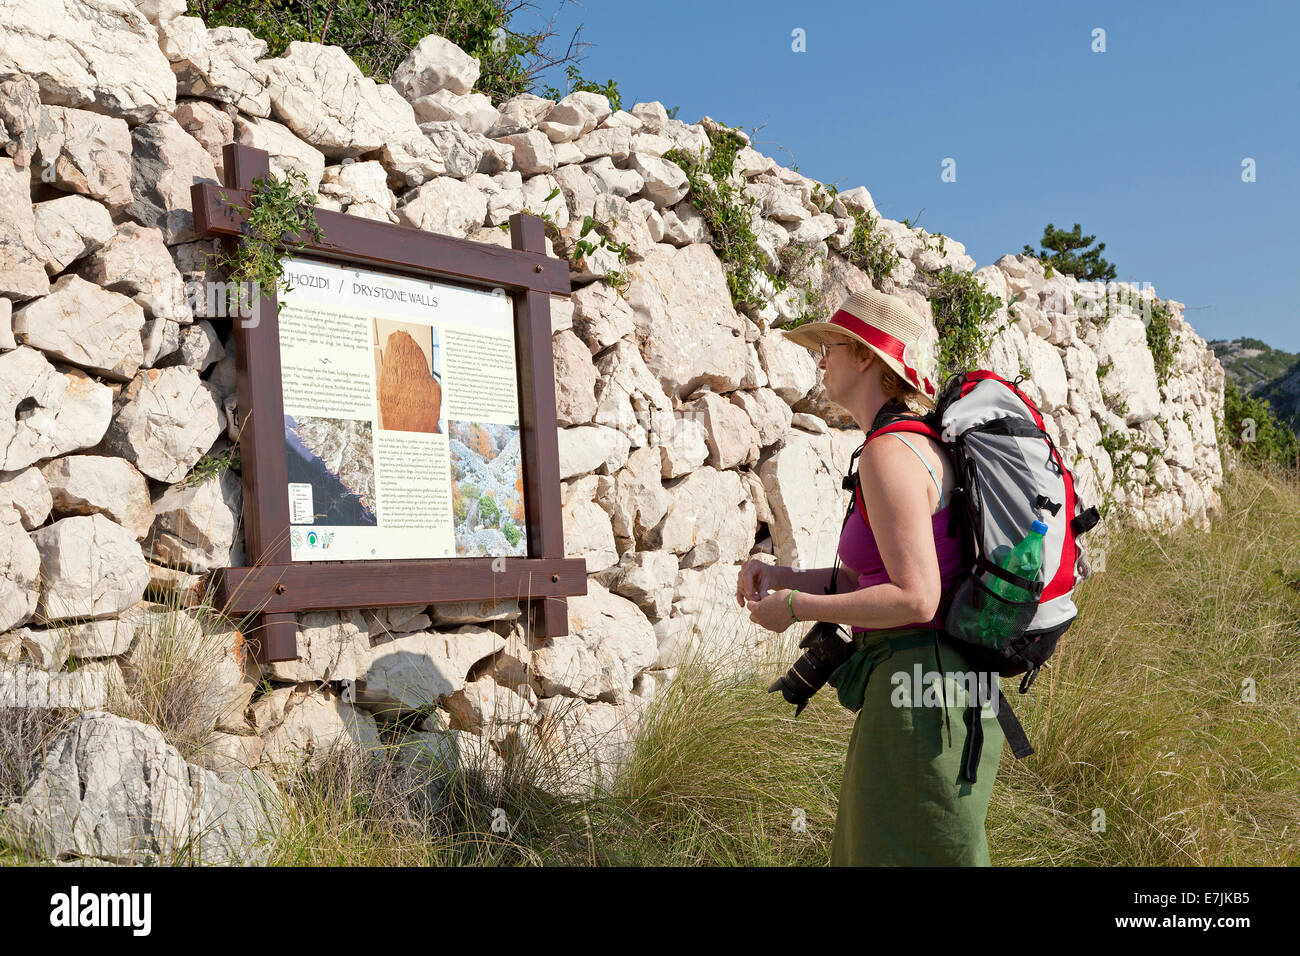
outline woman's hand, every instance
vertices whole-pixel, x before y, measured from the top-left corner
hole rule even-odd
[[[792,590],[784,588],[773,592],[760,600],[751,600],[746,603],[752,621],[770,631],[782,632],[797,621],[791,614],[787,599]]]
[[[743,563],[739,571],[736,595],[739,606],[745,607],[746,600],[759,601],[771,589],[779,583],[780,573],[785,567],[768,563],[752,558]]]

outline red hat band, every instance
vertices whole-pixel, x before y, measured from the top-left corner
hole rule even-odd
[[[904,358],[905,344],[894,336],[866,323],[846,310],[839,310],[829,319],[830,323],[838,326],[859,336],[870,345],[886,355],[896,360],[904,369],[912,384],[930,396],[934,395],[934,386],[927,377],[923,381],[915,368],[908,364]]]

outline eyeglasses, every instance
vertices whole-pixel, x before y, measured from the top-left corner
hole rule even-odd
[[[820,347],[820,354],[823,359],[827,357],[830,349],[837,346],[847,346],[849,342],[823,342]]]

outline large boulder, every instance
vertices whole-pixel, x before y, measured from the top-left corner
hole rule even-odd
[[[91,455],[71,455],[55,459],[42,465],[39,473],[47,487],[53,513],[58,518],[79,515],[103,514],[127,529],[139,540],[147,536],[154,519],[147,481],[131,464],[120,458]]]
[[[60,372],[53,367],[41,352],[31,348],[22,347],[0,354],[0,471],[13,471],[50,457],[92,447],[98,443],[109,427],[113,406],[113,390],[78,370]]]
[[[106,290],[70,273],[59,279],[48,295],[24,306],[13,315],[13,329],[18,340],[51,356],[119,381],[129,381],[145,360],[141,332],[144,325],[144,314],[140,306],[124,295]]]
[[[449,633],[423,632],[396,635],[380,639],[372,648],[356,694],[358,705],[388,719],[437,704],[461,689],[475,664],[502,649],[506,640],[488,628],[468,626]]]
[[[435,33],[422,38],[394,71],[391,80],[393,87],[411,101],[443,91],[462,96],[470,93],[480,74],[480,62],[463,51],[454,43]]]
[[[258,865],[266,863],[284,812],[276,788],[258,772],[219,774],[187,762],[155,727],[99,711],[85,712],[48,744],[37,773],[19,800],[7,809],[2,819],[7,840],[50,860],[86,858],[126,865],[160,863]]]
[[[137,603],[141,598],[149,581],[148,567],[138,543],[130,531],[103,515],[65,517],[32,533],[32,539],[40,553],[42,581],[41,612],[47,620],[74,618],[101,618],[113,616]]]
[[[643,338],[642,353],[647,367],[656,375],[669,395],[687,396],[701,385],[709,385],[715,392],[724,393],[740,386],[746,361],[745,328],[748,323],[734,312],[720,261],[708,245],[696,244],[679,249],[660,243],[649,252],[643,262],[627,267],[632,280],[626,296],[634,311],[638,336]]]
[[[149,545],[152,560],[171,566],[201,572],[229,566],[241,517],[242,499],[241,480],[233,471],[224,468],[219,475],[168,488],[154,500],[152,508],[155,518]]]
[[[132,135],[133,148],[132,187],[134,198],[126,213],[139,224],[160,228],[168,245],[195,239],[191,192],[192,185],[206,182],[218,185],[215,167],[206,149],[169,115],[134,128]]]
[[[588,580],[588,595],[569,597],[568,602],[569,634],[551,638],[546,645],[532,652],[533,666],[547,696],[561,695],[618,702],[629,697],[636,676],[653,663],[658,652],[652,625],[634,603],[608,591],[596,581]]]
[[[735,470],[723,471],[704,465],[684,477],[667,482],[664,487],[668,500],[665,519],[645,540],[645,548],[665,550],[680,556],[680,567],[687,568],[719,562],[738,563],[746,559],[753,547],[757,524],[755,508]]]
[[[227,26],[210,29],[198,17],[178,17],[163,22],[159,29],[162,49],[177,77],[177,91],[180,95],[199,97],[230,104],[243,113],[263,117],[270,116],[270,99],[267,91],[268,79],[265,70],[257,61],[266,55],[268,45],[245,29]]]
[[[436,147],[419,131],[411,105],[390,85],[379,85],[364,75],[340,47],[293,41],[282,57],[264,60],[259,64],[267,71],[273,116],[288,126],[295,135],[321,151],[327,158],[336,160],[374,152],[387,169],[393,186],[417,186],[443,174],[445,168]]]
[[[0,293],[21,300],[42,296],[50,289],[45,266],[45,247],[37,237],[34,211],[30,196],[30,177],[27,170],[18,168],[10,157],[0,157],[0,206],[5,212],[0,218]]]
[[[147,121],[158,111],[169,111],[175,107],[176,79],[159,46],[158,30],[142,15],[132,0],[9,0],[0,7],[0,31],[5,39],[0,45],[0,74],[17,73],[33,77],[40,85],[42,101],[47,104],[85,108],[138,123]]]
[[[192,368],[178,366],[143,371],[122,391],[111,426],[104,437],[104,447],[107,452],[127,459],[148,477],[170,483],[178,481],[212,446],[226,424],[216,391]]]
[[[240,144],[268,152],[272,174],[283,180],[290,173],[299,173],[305,178],[307,188],[314,192],[319,190],[326,164],[325,156],[319,149],[295,135],[289,127],[271,120],[239,115],[234,119],[234,140]]]
[[[0,520],[0,633],[28,621],[36,609],[39,596],[41,561],[39,552],[27,533],[17,521]]]
[[[293,686],[281,687],[254,700],[250,708],[258,734],[265,742],[262,760],[273,767],[283,770],[303,765],[319,766],[331,749],[338,746],[376,752],[381,746],[377,727],[371,715],[344,700],[327,685],[319,688],[310,682]]]
[[[778,450],[760,464],[758,471],[773,517],[769,525],[778,563],[801,568],[829,567],[834,563],[842,522],[842,494],[841,481],[847,469],[839,462],[830,435],[813,435],[800,431],[792,431]]]
[[[169,252],[162,231],[158,228],[142,226],[134,222],[124,222],[102,247],[87,257],[77,271],[82,277],[102,288],[128,296],[141,307],[149,318],[168,320],[184,325],[193,322],[193,315],[185,294],[184,281]]]
[[[129,127],[124,120],[84,110],[43,105],[37,130],[35,166],[43,180],[58,188],[82,194],[106,204],[115,212],[129,205],[134,198],[131,188],[132,160],[132,141]]]
[[[100,203],[79,195],[69,195],[38,203],[33,207],[36,235],[43,248],[46,268],[51,276],[61,272],[73,262],[98,249],[114,235],[114,229],[108,209]]]

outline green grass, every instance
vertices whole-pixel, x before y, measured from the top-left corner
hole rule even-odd
[[[1021,762],[1004,750],[987,823],[993,864],[1059,866],[1300,865],[1300,751],[1295,745],[1300,703],[1300,480],[1243,465],[1224,479],[1222,511],[1208,532],[1186,527],[1168,535],[1106,527],[1105,569],[1076,590],[1080,616],[1026,697],[1005,686],[1037,752]],[[286,787],[287,822],[272,859],[274,865],[826,865],[852,717],[825,688],[800,717],[766,686],[789,662],[800,634],[792,628],[758,675],[740,680],[691,663],[654,699],[622,772],[587,801],[561,801],[535,786],[540,776],[556,772],[538,733],[516,744],[502,770],[474,758],[442,780],[448,797],[439,807],[428,799],[432,777],[394,760],[394,746],[365,757],[337,753],[313,770],[299,771]],[[497,807],[513,825],[509,834],[491,831]],[[1254,681],[1255,702],[1243,701],[1243,679]],[[808,822],[804,833],[790,826],[799,811]],[[1105,831],[1092,826],[1097,809],[1105,812]]]
[[[1223,511],[1207,533],[1189,527],[1165,536],[1113,528],[1105,568],[1076,591],[1081,615],[1029,694],[1022,698],[1005,682],[1037,753],[1018,763],[1004,750],[987,825],[994,865],[1293,865],[1300,862],[1300,763],[1294,731],[1300,716],[1300,485],[1295,480],[1244,467],[1226,478]],[[462,774],[454,825],[447,820],[401,845],[383,833],[383,817],[366,821],[317,799],[322,816],[293,842],[303,850],[283,862],[352,863],[374,860],[441,863],[700,865],[824,865],[828,859],[839,786],[853,716],[824,690],[800,717],[765,687],[786,664],[798,635],[791,630],[786,651],[755,679],[728,679],[700,666],[686,666],[652,705],[625,769],[612,786],[582,805],[548,802],[519,781],[492,797]],[[487,826],[495,800],[505,800],[519,825],[508,840]],[[1243,678],[1255,680],[1256,702],[1242,702]],[[327,853],[319,842],[340,831],[350,835]],[[1094,810],[1105,811],[1105,831],[1093,832]],[[806,833],[791,828],[796,809],[804,812]]]

